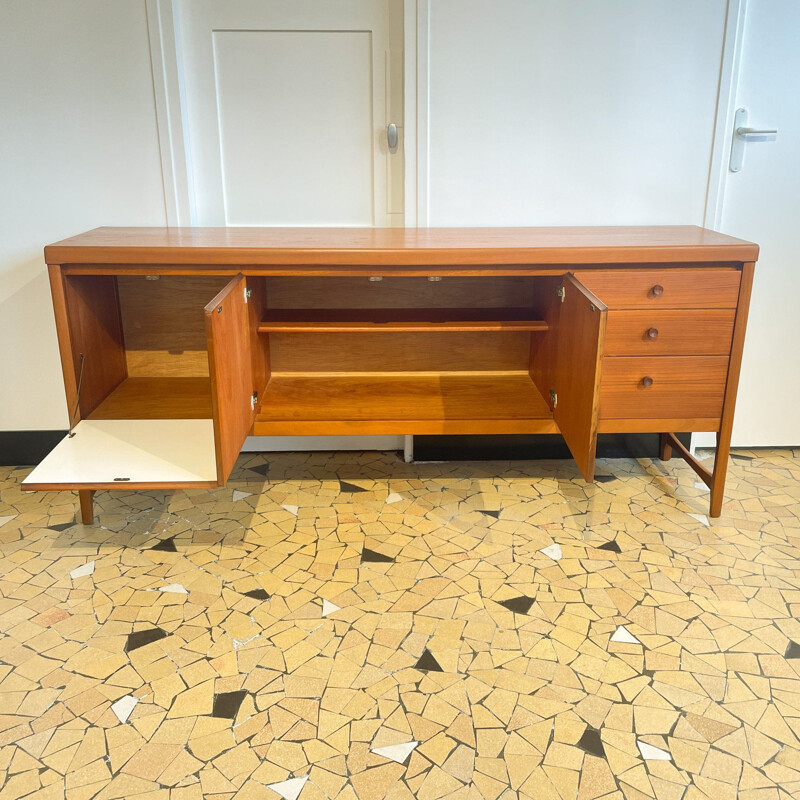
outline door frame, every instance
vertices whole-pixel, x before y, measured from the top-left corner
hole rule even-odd
[[[197,224],[191,165],[191,142],[177,41],[176,16],[173,0],[145,0],[148,32],[167,224],[189,226]],[[406,226],[427,225],[428,159],[428,10],[429,0],[404,0],[404,135],[402,139],[405,171],[404,216]]]
[[[188,136],[188,127],[181,83],[174,10],[172,0],[145,0],[156,116],[160,153],[166,218],[168,226],[190,226],[196,224],[196,218]]]
[[[746,20],[747,0],[728,0],[725,29],[722,46],[722,53],[716,115],[707,193],[703,221],[704,226],[718,231],[721,223],[726,184],[729,172],[728,166],[732,141],[732,133],[736,108],[736,98],[741,68],[742,50]]]
[[[747,11],[747,0],[728,0],[725,28],[723,39],[717,104],[707,191],[703,220],[703,226],[719,231],[722,221],[725,193],[729,171],[728,166],[730,157],[737,93],[741,68],[742,53]],[[716,433],[692,433],[690,449],[693,455],[698,447],[716,449]]]

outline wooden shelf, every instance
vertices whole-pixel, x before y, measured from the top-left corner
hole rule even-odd
[[[258,326],[259,333],[293,332],[298,333],[331,332],[435,332],[439,331],[462,332],[497,331],[547,331],[549,326],[544,320],[531,319],[533,312],[531,308],[422,308],[392,309],[269,309],[266,316]]]
[[[210,379],[206,377],[132,377],[126,379],[111,392],[87,418],[94,420],[153,419],[210,419],[212,415]]]
[[[526,372],[479,373],[452,373],[368,374],[303,376],[278,373],[272,376],[262,397],[253,431],[255,435],[433,434],[450,433],[556,433],[557,429],[548,406]]]

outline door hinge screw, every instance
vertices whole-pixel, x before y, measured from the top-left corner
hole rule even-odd
[[[563,304],[565,297],[565,289],[563,285],[562,285],[557,288],[557,294]]]
[[[557,406],[558,400],[558,396],[556,392],[555,391],[551,389],[549,392],[551,403],[554,410]]]

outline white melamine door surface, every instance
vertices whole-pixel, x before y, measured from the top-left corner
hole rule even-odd
[[[800,446],[800,349],[797,345],[797,323],[800,305],[800,270],[798,266],[797,223],[800,216],[800,107],[796,94],[800,73],[800,4],[795,0],[748,0],[746,14],[736,106],[748,109],[747,127],[778,130],[778,135],[751,139],[744,146],[743,166],[738,173],[727,172],[723,202],[721,230],[756,242],[762,247],[756,268],[733,433],[734,446]]]
[[[23,487],[40,489],[81,488],[133,488],[163,484],[168,487],[179,485],[189,488],[193,485],[217,485],[213,423],[211,419],[169,419],[165,420],[82,420],[75,426],[74,436],[64,438],[23,482]]]
[[[385,128],[390,121],[387,102],[390,55],[389,0],[177,0],[177,24],[197,225],[261,226],[310,225],[351,226],[392,225],[390,171],[403,152],[389,153]]]

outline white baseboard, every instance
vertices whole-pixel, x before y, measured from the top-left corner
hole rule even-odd
[[[388,435],[384,436],[277,436],[273,437],[261,436],[252,436],[247,438],[243,448],[244,452],[276,452],[299,451],[342,451],[365,450],[371,451],[404,450],[404,439],[402,435],[396,436]]]
[[[692,452],[696,449],[716,448],[716,434],[713,432],[701,432],[697,433],[693,433],[691,438]]]

